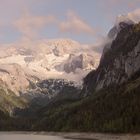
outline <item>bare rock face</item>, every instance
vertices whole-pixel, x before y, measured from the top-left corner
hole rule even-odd
[[[129,52],[126,59],[124,60],[125,62],[125,73],[127,73],[128,77],[132,77],[130,76],[134,74],[133,73],[137,72],[140,68],[140,40],[136,46],[133,51]]]
[[[62,71],[65,71],[67,73],[71,73],[71,72],[75,73],[77,69],[85,70],[89,70],[93,69],[95,65],[94,58],[93,56],[86,53],[82,53],[83,54],[76,55],[74,54],[70,54],[69,57],[63,64],[56,66],[56,69],[58,69]]]
[[[108,40],[104,47],[103,52],[101,59],[101,61],[104,57],[104,55],[111,47],[112,42],[114,41],[118,34],[122,29],[128,27],[126,26],[134,25],[134,22],[126,17],[125,16],[121,16],[116,19],[116,24],[114,26],[109,32],[107,36],[107,40]]]
[[[123,27],[117,35],[115,39],[112,43],[110,47],[110,49],[103,54],[104,56],[101,60],[99,66],[96,71],[89,73],[85,79],[85,89],[89,89],[90,90],[86,92],[90,92],[94,90],[99,90],[106,87],[113,85],[118,85],[123,83],[129,80],[136,72],[140,71],[140,22],[139,24],[123,26]]]

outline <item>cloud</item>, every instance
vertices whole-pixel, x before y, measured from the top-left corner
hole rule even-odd
[[[101,5],[101,10],[104,10],[105,11],[104,15],[105,14],[107,13],[107,17],[109,15],[110,18],[111,16],[111,21],[112,19],[111,15],[112,17],[114,14],[114,12],[121,11],[123,8],[123,12],[127,10],[132,10],[138,8],[139,8],[140,2],[140,0],[105,0],[105,2],[102,2],[102,0],[98,0]]]
[[[14,28],[15,28],[22,34],[22,38],[19,39],[24,41],[33,40],[40,38],[41,31],[43,30],[40,30],[45,28],[48,29],[48,25],[52,25],[53,24],[56,28],[59,31],[64,34],[68,34],[83,35],[95,36],[95,35],[97,31],[93,28],[84,20],[75,13],[71,11],[68,11],[64,20],[62,20],[53,15],[39,16],[30,14],[27,9],[25,9],[23,14],[13,22]]]
[[[132,20],[136,22],[140,22],[140,8],[138,9],[137,9],[133,11],[128,13],[127,16]]]
[[[74,12],[70,11],[69,11],[66,16],[67,16],[67,19],[66,20],[59,23],[59,28],[61,32],[65,33],[69,33],[80,34],[85,33],[90,35],[94,35],[96,31],[81,18],[76,14]]]
[[[36,38],[38,34],[38,31],[42,28],[47,25],[55,22],[56,21],[55,17],[51,15],[45,16],[35,16],[31,15],[27,12],[25,12],[20,18],[15,21],[14,21],[13,25],[23,34],[23,37],[33,39],[31,38]]]
[[[137,6],[137,3],[138,5],[140,1],[138,0],[109,0],[105,1],[108,2],[105,4],[109,4],[113,6],[119,6],[123,4],[124,5],[131,7]]]
[[[124,15],[119,15],[116,20],[116,24],[120,23],[119,22],[132,20],[132,21],[136,23],[140,22],[140,9],[137,9]]]

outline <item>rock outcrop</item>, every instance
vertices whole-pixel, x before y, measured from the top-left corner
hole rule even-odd
[[[138,24],[134,24],[120,23],[121,27],[121,29],[118,33],[115,39],[116,40],[113,40],[109,49],[103,53],[102,59],[101,60],[99,66],[96,71],[93,71],[91,72],[85,77],[84,82],[84,91],[88,94],[94,91],[96,91],[109,86],[113,85],[119,85],[129,80],[136,72],[140,71],[140,23]]]

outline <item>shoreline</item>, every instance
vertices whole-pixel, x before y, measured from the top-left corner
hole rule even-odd
[[[68,139],[75,140],[139,140],[140,138],[140,134],[130,134],[132,133],[124,134],[118,134],[102,133],[91,133],[93,132],[88,133],[82,132],[84,133],[72,132],[61,132],[63,133],[59,132],[37,132],[33,131],[35,132],[21,131],[0,131],[0,136],[5,135],[26,135],[30,136],[29,135],[33,136],[37,135],[38,136],[47,136],[62,137],[60,138],[67,140],[65,139],[70,140]]]

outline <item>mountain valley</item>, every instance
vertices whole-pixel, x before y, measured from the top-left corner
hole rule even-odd
[[[73,132],[77,131],[84,132],[110,132],[121,133],[119,132],[128,133],[126,132],[136,133],[140,133],[140,115],[139,111],[140,105],[139,101],[140,97],[140,23],[135,23],[128,19],[117,23],[109,32],[107,38],[109,41],[105,44],[102,56],[95,52],[92,46],[82,45],[72,40],[54,40],[44,41],[44,43],[38,43],[38,48],[32,44],[30,48],[26,47],[15,47],[14,44],[10,47],[1,49],[0,54],[1,54],[0,61],[0,98],[1,102],[0,107],[0,130],[6,131],[10,130],[27,131],[69,131]]]

